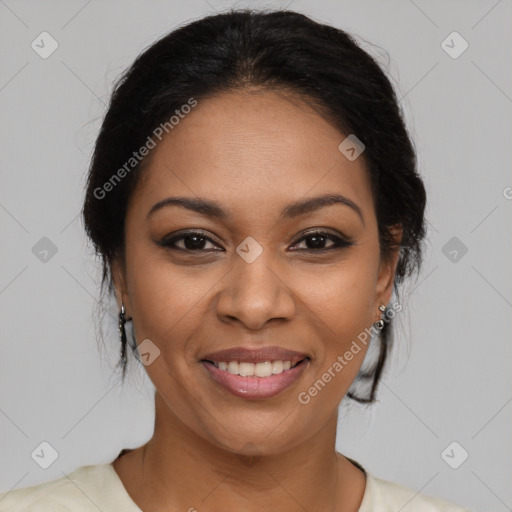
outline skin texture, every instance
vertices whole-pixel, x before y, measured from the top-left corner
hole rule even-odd
[[[146,512],[168,510],[227,511],[298,510],[356,511],[365,492],[365,474],[335,450],[338,406],[356,376],[367,350],[362,349],[307,406],[297,400],[298,393],[307,390],[349,347],[358,334],[380,319],[379,304],[389,304],[398,253],[387,262],[381,261],[373,199],[363,157],[350,162],[337,148],[345,136],[300,98],[281,92],[250,89],[221,94],[202,100],[157,146],[131,199],[126,218],[126,257],[112,266],[117,297],[133,320],[137,343],[148,338],[160,349],[160,356],[145,368],[156,389],[156,414],[154,435],[147,443],[116,460],[113,466],[135,503]],[[208,352],[243,345],[250,348],[272,345],[307,353],[312,358],[299,381],[276,397],[251,401],[233,395],[214,382],[199,361]],[[154,203],[171,196],[199,197],[217,201],[232,214],[225,222],[176,206],[168,206],[146,217]],[[331,205],[292,219],[279,220],[280,210],[292,203],[318,195],[338,193],[359,205],[364,221],[348,205]],[[158,245],[165,236],[186,229],[199,230],[214,242],[205,240],[199,250],[180,251]],[[319,253],[334,244],[328,237],[317,245],[303,234],[319,227],[341,238],[348,236],[354,245]],[[248,264],[235,250],[250,235],[264,250],[254,262]],[[185,250],[187,240],[180,239],[174,245]]]

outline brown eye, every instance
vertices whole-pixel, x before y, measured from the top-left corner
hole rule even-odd
[[[317,252],[352,246],[352,242],[328,232],[322,231],[315,231],[309,233],[298,241],[306,241],[307,249],[293,249],[291,250]],[[329,241],[333,243],[326,247],[325,245]]]
[[[220,250],[215,248],[218,247],[210,238],[199,232],[187,232],[165,239],[159,243],[166,248],[184,251],[194,252],[198,252],[216,250]],[[205,247],[208,243],[213,244],[214,247]],[[181,242],[181,246],[177,244]]]
[[[186,232],[165,238],[159,244],[171,250],[177,250],[187,252],[205,252],[214,250],[218,250],[222,251],[215,242],[201,232]],[[296,242],[295,246],[304,241],[307,247],[300,249],[294,248],[293,251],[318,252],[348,247],[354,245],[353,242],[329,232],[323,231],[315,231],[308,233]],[[209,243],[214,247],[207,247]]]

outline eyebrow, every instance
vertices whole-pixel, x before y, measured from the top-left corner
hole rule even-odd
[[[340,194],[327,194],[303,200],[296,202],[285,207],[282,211],[280,216],[280,220],[291,219],[317,210],[324,207],[336,204],[344,205],[349,207],[358,214],[364,226],[365,224],[364,218],[360,207],[350,199]],[[177,197],[169,197],[158,202],[148,211],[147,218],[157,211],[168,206],[179,206],[198,213],[204,216],[216,218],[221,221],[225,221],[231,216],[230,212],[222,208],[220,204],[214,201],[201,198]]]

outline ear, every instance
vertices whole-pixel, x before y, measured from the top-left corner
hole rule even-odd
[[[389,258],[385,261],[381,261],[377,280],[375,300],[375,309],[377,310],[380,304],[388,305],[391,299],[397,264],[400,252],[400,248],[399,245],[402,238],[403,229],[400,224],[397,224],[388,228],[395,242],[395,246]]]
[[[126,311],[126,315],[129,319],[131,316],[131,307],[127,287],[126,272],[124,264],[120,257],[116,257],[113,261],[111,265],[112,278],[114,283],[115,289],[116,298],[119,309],[121,308],[121,302],[124,306]]]

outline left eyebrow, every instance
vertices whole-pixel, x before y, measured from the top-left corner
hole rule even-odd
[[[289,219],[312,212],[318,209],[335,204],[339,204],[347,206],[357,213],[364,226],[365,222],[362,212],[358,205],[348,198],[340,194],[327,194],[299,201],[285,207],[281,213],[280,220]],[[208,217],[213,217],[225,222],[232,214],[221,207],[221,205],[214,201],[201,198],[175,197],[169,197],[158,202],[148,211],[147,218],[162,207],[173,205],[183,207]]]
[[[293,218],[316,210],[324,207],[336,204],[341,204],[349,207],[357,213],[364,225],[365,223],[364,218],[361,210],[358,205],[348,198],[340,194],[327,194],[300,201],[286,207],[282,212],[280,218],[285,219]]]

